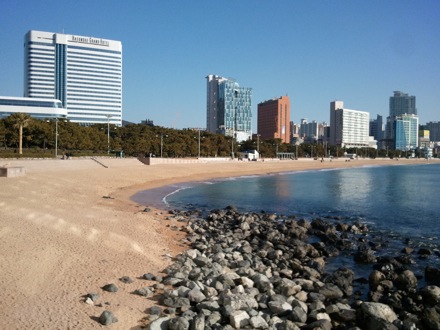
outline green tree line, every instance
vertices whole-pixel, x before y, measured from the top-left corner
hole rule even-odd
[[[346,153],[355,153],[361,157],[385,157],[387,153],[391,157],[398,157],[400,152],[371,149],[347,149],[330,146],[320,143],[305,143],[298,145],[282,143],[280,139],[267,139],[255,138],[239,143],[230,137],[191,129],[176,129],[140,124],[131,124],[121,127],[110,124],[98,124],[90,126],[84,126],[65,120],[51,121],[37,120],[15,114],[0,120],[0,157],[21,157],[20,150],[23,149],[23,157],[53,157],[55,153],[55,145],[57,141],[58,155],[66,154],[79,155],[105,155],[109,153],[113,155],[121,151],[127,156],[185,157],[231,157],[240,157],[241,153],[247,150],[259,150],[261,157],[266,158],[275,158],[277,152],[291,153],[299,157],[309,157],[318,158],[331,156],[336,157],[341,157]],[[56,140],[56,131],[59,132]]]

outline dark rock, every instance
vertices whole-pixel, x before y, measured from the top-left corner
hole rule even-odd
[[[105,291],[110,292],[117,292],[118,290],[117,286],[114,284],[108,284],[104,286],[101,288]]]
[[[190,302],[188,298],[178,297],[168,296],[163,300],[163,304],[169,307],[175,308],[179,308],[185,306],[189,306],[190,304]]]
[[[436,330],[440,329],[440,305],[437,305],[437,306],[425,309],[423,313],[423,317],[422,317],[424,325],[430,330]]]
[[[155,275],[154,275],[150,273],[147,273],[142,276],[143,279],[151,281],[155,279]]]
[[[133,283],[133,279],[127,276],[124,276],[120,278],[120,281],[127,284]]]
[[[332,325],[330,321],[325,319],[321,319],[308,324],[302,327],[301,326],[301,330],[320,330],[320,329],[324,330],[328,330],[332,329]]]
[[[316,219],[311,222],[311,227],[320,231],[327,234],[334,233],[336,232],[336,228],[331,224],[321,219]]]
[[[432,284],[435,284],[440,285],[440,268],[430,267],[432,266],[426,266],[425,269],[425,277],[426,281]]]
[[[318,290],[319,294],[323,295],[326,298],[324,299],[331,300],[341,298],[343,297],[343,293],[341,289],[337,286],[334,284],[330,283],[326,283],[323,287]]]
[[[90,293],[86,295],[86,298],[89,298],[92,302],[96,302],[100,297],[99,294],[95,293]]]
[[[351,269],[345,268],[340,268],[334,272],[331,279],[331,282],[338,286],[343,292],[345,296],[349,296],[352,294],[353,290],[352,284],[354,279],[354,273]]]
[[[421,248],[418,250],[418,254],[420,255],[424,255],[429,256],[427,255],[432,255],[432,251],[430,249],[426,248]]]
[[[141,289],[137,289],[132,293],[134,294],[148,298],[153,296],[154,294],[154,292],[149,288],[139,288]]]
[[[397,316],[393,310],[388,306],[384,304],[371,302],[365,302],[361,304],[359,311],[359,316],[358,321],[365,326],[366,330],[395,329],[397,330],[397,328],[391,324],[397,319]]]
[[[298,306],[296,307],[294,307],[288,315],[289,320],[294,321],[294,322],[305,323],[307,320],[307,313],[303,309]]]
[[[404,271],[398,275],[394,282],[397,288],[401,290],[407,290],[412,289],[417,287],[417,279],[413,272],[409,270]]]
[[[292,307],[289,303],[285,302],[275,301],[271,301],[268,303],[269,309],[270,307],[271,312],[279,316],[283,316],[289,314],[289,313],[292,309]]]
[[[149,310],[149,314],[152,315],[161,315],[162,313],[162,309],[160,307],[156,306],[152,306]]]
[[[358,263],[363,263],[365,264],[370,263],[374,263],[376,260],[376,258],[373,251],[368,247],[366,245],[362,245],[360,246],[359,246],[358,250],[354,257],[354,260]]]
[[[423,298],[427,303],[427,304],[432,305],[432,306],[440,303],[440,288],[437,286],[431,285],[421,289],[420,292]]]
[[[118,320],[115,316],[111,311],[103,311],[100,316],[99,319],[99,323],[106,326],[111,324],[114,323],[118,322]]]
[[[171,330],[187,330],[191,327],[190,326],[189,320],[183,317],[177,317],[169,320],[168,325],[168,329]]]

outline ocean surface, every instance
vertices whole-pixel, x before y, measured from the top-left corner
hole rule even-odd
[[[440,164],[376,166],[358,168],[292,172],[260,176],[250,176],[201,182],[193,182],[165,187],[137,193],[132,199],[140,204],[173,209],[199,209],[207,212],[213,209],[224,208],[229,205],[233,205],[243,212],[258,212],[262,211],[304,218],[311,220],[318,216],[341,216],[345,222],[359,221],[367,224],[372,235],[382,235],[386,247],[381,253],[395,254],[395,250],[410,244],[416,251],[420,247],[426,247],[436,252],[426,260],[420,260],[414,256],[420,271],[428,264],[440,268],[438,252],[440,245]],[[338,260],[337,266],[353,266],[349,260]]]

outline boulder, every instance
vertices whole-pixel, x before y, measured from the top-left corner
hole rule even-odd
[[[105,291],[110,292],[116,292],[118,291],[118,287],[114,284],[108,284],[104,286],[101,288]]]
[[[417,279],[413,272],[409,270],[404,271],[398,275],[394,282],[397,288],[401,290],[407,290],[412,289],[417,287]]]
[[[332,283],[326,283],[325,285],[318,290],[318,293],[324,296],[326,300],[331,300],[335,299],[342,298],[344,294],[343,293],[339,287]]]
[[[201,313],[191,319],[190,329],[193,330],[204,330],[205,328],[205,316]]]
[[[363,302],[360,306],[359,312],[360,312],[359,318],[360,324],[365,325],[365,330],[372,330],[391,329],[390,326],[397,318],[397,316],[393,310],[387,305],[381,303],[369,302]]]
[[[431,285],[421,289],[420,292],[423,298],[426,302],[427,304],[431,305],[435,305],[440,303],[440,288],[437,286]]]
[[[114,323],[118,322],[118,320],[111,311],[103,311],[100,316],[99,319],[99,323],[106,326],[111,324]]]
[[[268,324],[264,318],[260,315],[255,315],[257,316],[252,316],[249,321],[249,323],[252,327],[254,329],[266,329],[268,328]]]
[[[440,329],[440,305],[437,305],[437,306],[425,309],[423,313],[423,322],[427,329],[432,330],[436,330]]]
[[[288,314],[292,309],[292,307],[289,303],[285,302],[277,301],[270,301],[268,304],[270,311],[275,314],[279,316],[283,316]]]
[[[190,326],[189,320],[183,317],[177,317],[169,320],[168,325],[168,329],[171,330],[189,330]]]
[[[171,318],[167,316],[165,317],[161,317],[153,321],[148,325],[148,329],[151,330],[167,330],[168,328],[168,324],[170,319]]]
[[[236,329],[239,329],[248,325],[249,325],[250,321],[250,317],[248,313],[244,311],[235,311],[231,313],[229,321],[230,321],[230,325]]]

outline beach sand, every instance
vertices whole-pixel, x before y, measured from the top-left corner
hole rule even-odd
[[[166,212],[159,210],[144,212],[145,205],[138,205],[130,200],[130,196],[141,190],[158,187],[174,183],[204,180],[214,178],[302,170],[342,167],[413,164],[422,164],[425,160],[352,160],[348,162],[342,159],[322,162],[313,160],[249,162],[232,161],[223,163],[171,164],[147,166],[135,159],[100,158],[107,168],[90,159],[54,160],[12,160],[0,159],[0,166],[23,166],[26,171],[25,176],[12,178],[0,177],[0,329],[96,329],[104,327],[96,321],[103,310],[111,310],[119,320],[111,325],[110,329],[141,329],[146,310],[155,304],[155,300],[133,295],[134,290],[154,284],[139,277],[146,273],[157,274],[172,262],[170,255],[174,256],[186,248],[181,240],[184,233],[171,230],[170,225],[182,225],[174,220],[167,220]],[[98,293],[100,298],[95,306],[84,303],[84,294]],[[120,290],[115,293],[104,292],[100,287],[113,282]],[[134,283],[124,284],[119,279],[124,276],[134,278]]]

